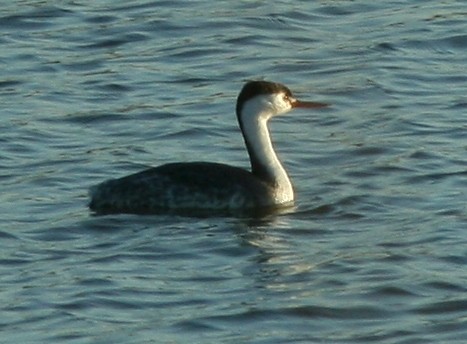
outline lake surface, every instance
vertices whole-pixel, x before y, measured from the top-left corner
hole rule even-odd
[[[0,342],[19,343],[464,343],[467,336],[467,12],[465,1],[216,1],[16,1],[5,3],[0,10],[0,96],[2,119],[0,126],[0,212],[3,220],[0,229]],[[246,168],[250,166],[234,115],[235,99],[244,81],[261,78],[287,84],[299,98],[332,103],[330,108],[318,111],[298,110],[270,123],[274,143],[296,187],[296,207],[284,213],[260,218],[111,215],[94,217],[87,209],[87,190],[91,185],[168,162],[198,160],[224,162]]]

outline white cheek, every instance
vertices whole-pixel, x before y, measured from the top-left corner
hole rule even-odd
[[[278,114],[281,114],[290,110],[291,108],[291,107],[290,103],[286,101],[282,98],[275,103],[275,107]]]

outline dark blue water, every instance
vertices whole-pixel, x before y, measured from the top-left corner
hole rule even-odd
[[[399,1],[242,2],[237,1],[101,1],[92,3],[65,1],[11,1],[0,9],[0,99],[3,117],[0,126],[0,211],[3,220],[0,229],[0,342],[12,343],[464,343],[467,336],[467,174],[467,8],[464,1]],[[297,111],[270,123],[274,142],[295,186],[298,207],[287,213],[260,219],[197,218],[170,216],[92,216],[86,207],[88,186],[170,161],[208,160],[249,167],[234,115],[235,98],[245,80],[260,78],[287,84],[299,98],[332,103],[332,108],[317,112]]]

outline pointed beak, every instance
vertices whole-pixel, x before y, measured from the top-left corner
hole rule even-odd
[[[300,101],[295,99],[295,100],[291,102],[292,106],[292,108],[322,108],[327,107],[330,105],[326,103],[314,102],[304,101]]]

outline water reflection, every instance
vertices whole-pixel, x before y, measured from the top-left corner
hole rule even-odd
[[[261,223],[257,221],[246,226],[237,228],[236,234],[242,245],[245,245],[256,248],[257,253],[251,263],[254,264],[250,267],[254,272],[248,270],[245,277],[253,279],[257,288],[280,291],[292,290],[298,287],[291,281],[300,282],[305,282],[308,278],[303,279],[303,276],[307,276],[315,268],[318,263],[307,261],[305,257],[309,256],[310,252],[305,256],[296,242],[287,232],[293,228],[290,222],[290,217],[286,216],[279,216],[274,218],[263,219]]]

